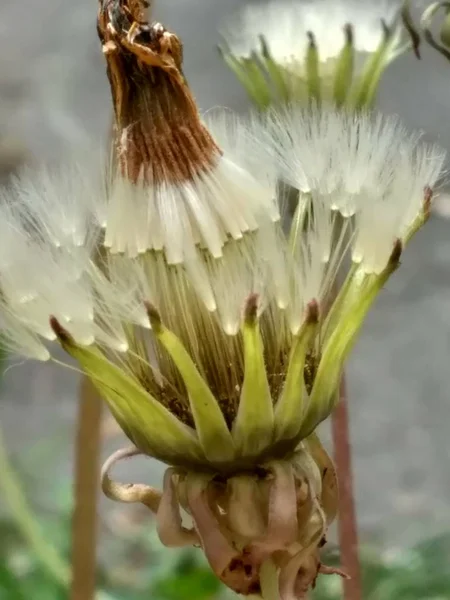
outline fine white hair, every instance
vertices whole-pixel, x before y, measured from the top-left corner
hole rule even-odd
[[[5,342],[13,350],[28,357],[43,360],[49,359],[48,343],[56,338],[48,320],[53,315],[80,345],[98,344],[117,354],[128,352],[130,327],[149,327],[144,302],[156,305],[168,327],[184,333],[184,339],[194,357],[203,355],[193,332],[214,336],[217,352],[226,344],[219,338],[238,333],[245,299],[253,292],[260,297],[260,312],[268,315],[266,329],[274,339],[287,329],[296,334],[300,326],[304,309],[311,300],[325,301],[339,269],[349,257],[367,273],[378,274],[385,268],[397,239],[405,243],[414,224],[423,213],[429,190],[436,187],[443,170],[446,155],[436,146],[422,142],[419,135],[408,133],[397,119],[370,114],[288,108],[259,117],[239,118],[228,112],[211,117],[208,124],[223,152],[217,162],[197,178],[179,185],[134,186],[117,175],[112,178],[105,158],[71,161],[59,169],[26,170],[0,196],[0,325]],[[290,187],[295,201],[283,205],[276,202],[282,184]],[[290,211],[287,231],[285,209]]]
[[[385,267],[396,239],[405,240],[408,231],[422,211],[428,190],[434,190],[443,172],[446,153],[436,145],[423,142],[419,134],[408,132],[398,118],[371,113],[357,113],[332,110],[300,110],[288,107],[285,111],[270,111],[263,125],[263,136],[270,130],[274,156],[279,165],[281,177],[304,194],[311,194],[313,205],[328,205],[328,211],[320,210],[318,214],[324,214],[324,222],[317,225],[320,231],[328,230],[329,211],[339,213],[344,219],[351,219],[354,231],[352,249],[352,260],[362,263],[366,272],[378,273]],[[324,256],[328,241],[324,241]]]
[[[242,58],[250,58],[254,52],[259,52],[261,48],[260,36],[263,35],[275,61],[287,67],[302,64],[308,47],[308,33],[313,33],[319,52],[320,61],[325,62],[338,56],[345,43],[344,29],[348,24],[352,25],[354,49],[362,53],[375,52],[384,38],[383,23],[390,26],[394,23],[400,9],[401,2],[382,0],[375,2],[360,0],[282,0],[258,4],[246,4],[223,28],[222,34],[232,55]]]

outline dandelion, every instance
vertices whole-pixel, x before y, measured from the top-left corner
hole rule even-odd
[[[400,55],[414,46],[414,41],[405,36],[402,28],[400,3],[383,0],[379,2],[362,2],[358,0],[309,0],[303,3],[296,0],[285,0],[261,5],[248,5],[224,26],[221,50],[223,57],[257,106],[265,109],[274,102],[296,100],[305,104],[312,100],[316,103],[323,101],[359,108],[373,104],[381,76],[388,65]]]
[[[181,70],[182,44],[160,24],[147,25],[139,2],[112,1],[101,4],[98,25],[108,68],[115,113],[113,160],[87,158],[57,170],[21,174],[2,195],[0,222],[0,309],[2,334],[14,351],[41,361],[52,360],[56,341],[93,383],[133,445],[113,455],[103,467],[102,486],[108,497],[125,502],[142,502],[155,513],[161,542],[168,546],[201,546],[215,574],[235,592],[285,600],[303,597],[319,573],[337,572],[321,564],[318,552],[336,512],[336,478],[333,465],[314,431],[334,408],[341,370],[369,309],[399,262],[404,246],[427,219],[433,190],[440,176],[445,156],[439,149],[408,133],[396,119],[333,111],[301,111],[290,108],[245,120],[226,113],[206,124],[201,120]],[[118,460],[140,453],[168,464],[161,491],[139,484],[125,486],[111,479],[110,470]],[[297,191],[293,221],[286,220],[281,180]],[[330,307],[330,293],[345,272],[346,277]],[[182,520],[182,508],[191,522]]]

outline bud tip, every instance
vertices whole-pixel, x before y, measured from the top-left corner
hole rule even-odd
[[[247,324],[252,324],[256,323],[259,300],[259,295],[255,293],[251,293],[247,298],[244,310],[244,319]]]
[[[68,343],[73,342],[73,339],[67,330],[63,328],[58,320],[55,316],[51,315],[49,319],[50,326],[60,342],[63,343]]]
[[[150,302],[145,302],[145,306],[152,330],[156,332],[160,331],[162,327],[162,322],[160,314],[156,307]]]
[[[319,320],[319,305],[317,300],[316,299],[312,299],[307,305],[306,310],[306,322],[309,324],[317,324]]]

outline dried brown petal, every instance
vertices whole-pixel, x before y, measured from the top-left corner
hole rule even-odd
[[[333,462],[318,438],[317,434],[314,433],[308,438],[307,443],[310,453],[320,470],[322,477],[322,483],[321,504],[326,515],[328,524],[334,521],[337,513],[338,505],[338,497],[339,493],[337,475]]]
[[[248,540],[253,540],[263,536],[267,526],[264,510],[265,506],[263,502],[260,486],[260,481],[256,478],[251,476],[243,475],[230,478],[226,484],[229,490],[228,509],[228,520],[231,530],[239,533],[239,535]]]
[[[100,3],[98,19],[98,30],[107,64],[107,72],[111,87],[115,116],[115,135],[116,155],[124,175],[134,182],[142,180],[146,183],[157,183],[180,182],[191,179],[214,162],[219,153],[217,146],[201,123],[196,105],[182,72],[183,47],[177,36],[169,32],[159,23],[149,24],[144,19],[146,3],[141,0],[108,0]]]
[[[217,576],[230,588],[239,594],[246,595],[259,592],[259,564],[254,564],[250,555],[244,551],[239,552],[223,533],[215,516],[209,505],[207,491],[212,477],[202,475],[190,474],[186,483],[189,508],[199,535],[203,549],[210,565]]]
[[[199,539],[195,531],[183,527],[180,512],[180,508],[173,479],[176,474],[176,469],[170,468],[166,470],[164,477],[163,493],[157,514],[157,526],[158,534],[162,544],[169,547],[181,547],[199,544]]]
[[[162,494],[159,490],[144,484],[125,484],[112,480],[109,475],[110,471],[115,464],[122,460],[143,454],[136,447],[132,447],[121,449],[115,452],[107,459],[102,468],[101,475],[101,482],[102,490],[107,497],[114,501],[126,503],[142,503],[153,512],[156,513],[161,502]]]

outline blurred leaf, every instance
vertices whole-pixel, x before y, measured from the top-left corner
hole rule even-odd
[[[0,600],[27,600],[27,599],[22,589],[21,582],[10,572],[6,566],[0,564]]]
[[[217,579],[207,567],[190,569],[185,572],[181,571],[169,579],[161,580],[153,585],[152,593],[150,594],[152,598],[156,597],[162,600],[185,600],[188,598],[194,600],[208,600],[216,596],[220,589],[221,585]]]
[[[449,597],[450,583],[450,570],[448,566],[448,558],[450,554],[450,534],[445,534],[426,541],[421,542],[411,549],[400,550],[398,556],[390,559],[384,559],[373,552],[362,552],[362,560],[363,596],[365,600],[441,600]],[[319,577],[317,587],[312,596],[313,600],[340,600],[342,596],[341,582],[337,578],[331,577]],[[337,564],[335,555],[332,560],[324,559],[327,564]]]

